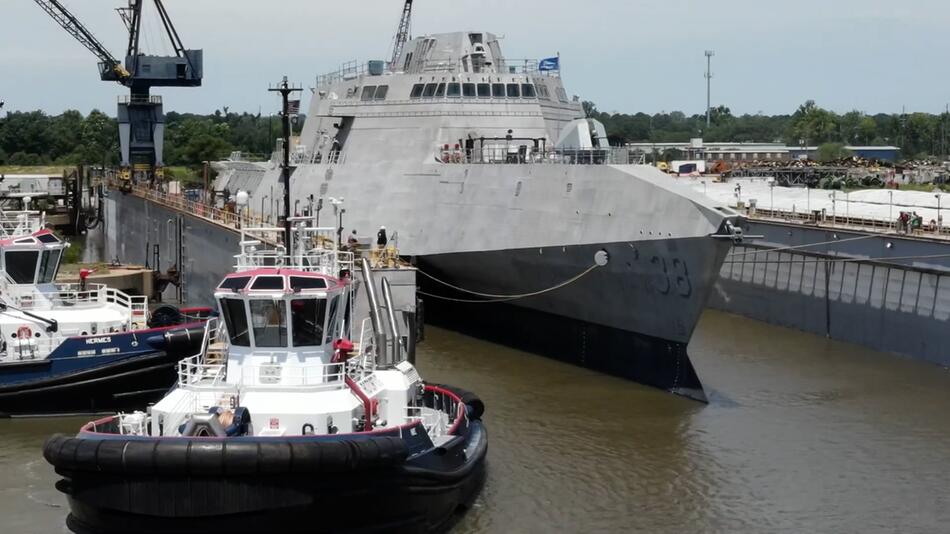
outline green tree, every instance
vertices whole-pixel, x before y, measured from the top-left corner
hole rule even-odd
[[[818,161],[825,163],[837,161],[851,156],[852,155],[849,151],[845,149],[845,145],[841,143],[824,143],[818,147],[817,156]]]

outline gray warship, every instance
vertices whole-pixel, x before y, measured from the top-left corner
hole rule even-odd
[[[383,224],[401,253],[420,267],[427,321],[619,376],[697,399],[706,397],[686,350],[732,242],[741,238],[737,213],[675,183],[654,167],[632,163],[626,150],[610,147],[602,123],[587,119],[578,97],[569,97],[562,83],[560,59],[514,60],[504,57],[499,37],[487,32],[467,31],[398,39],[391,61],[350,62],[337,71],[317,77],[302,134],[293,150],[292,211],[299,214],[333,204],[342,230],[373,237]],[[219,163],[216,189],[232,196],[245,191],[252,199],[278,200],[283,187],[278,161],[255,163],[234,159]]]

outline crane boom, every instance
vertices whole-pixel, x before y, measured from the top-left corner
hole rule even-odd
[[[57,0],[34,0],[36,4],[49,14],[56,22],[85,47],[98,57],[105,67],[103,73],[108,69],[122,80],[129,78],[130,74],[123,66],[121,62],[114,57],[82,23]]]
[[[405,44],[409,41],[411,32],[411,17],[413,0],[406,0],[403,12],[395,38],[392,58],[390,64],[393,69],[401,55]]]

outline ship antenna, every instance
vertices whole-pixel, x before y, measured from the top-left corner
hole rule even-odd
[[[283,219],[285,233],[284,242],[288,258],[292,258],[294,254],[293,246],[292,225],[290,208],[291,196],[291,176],[295,168],[291,166],[290,157],[290,146],[292,131],[291,121],[293,116],[299,115],[300,107],[300,100],[290,100],[291,95],[303,90],[298,87],[293,87],[288,82],[286,75],[280,84],[269,89],[270,92],[280,93],[282,97],[282,106],[281,117],[283,125],[283,133],[282,137],[283,147],[282,162],[281,166],[282,172],[284,214]]]
[[[400,57],[404,47],[411,37],[411,26],[412,8],[413,0],[406,0],[398,29],[394,40],[393,53],[390,65],[390,70],[396,70],[396,63]]]

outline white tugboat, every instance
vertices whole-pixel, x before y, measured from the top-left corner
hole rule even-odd
[[[485,407],[472,393],[424,382],[407,356],[387,279],[381,281],[385,306],[381,306],[368,261],[362,260],[362,284],[353,279],[353,254],[336,250],[334,229],[318,229],[296,218],[289,251],[278,245],[283,229],[243,230],[236,271],[226,276],[214,291],[222,324],[210,320],[201,353],[180,363],[178,385],[148,411],[117,415],[85,425],[76,438],[55,436],[46,443],[45,456],[63,478],[56,486],[68,496],[71,510],[67,525],[76,532],[256,532],[437,531],[445,529],[476,496],[483,477],[487,440],[480,418]],[[359,317],[355,299],[358,287],[366,292],[370,311]]]
[[[150,328],[148,299],[96,284],[64,284],[55,282],[64,251],[70,246],[47,228],[41,212],[0,212],[0,415],[15,416],[108,412],[132,407],[158,398],[174,380],[175,361],[197,350],[208,309],[182,310],[194,313],[192,323]]]

